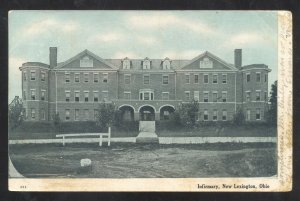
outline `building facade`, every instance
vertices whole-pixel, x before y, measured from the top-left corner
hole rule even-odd
[[[268,74],[270,70],[265,64],[257,64],[242,66],[242,50],[237,48],[234,52],[234,64],[230,64],[217,57],[209,52],[205,52],[191,60],[152,59],[148,58],[142,59],[133,59],[129,58],[119,59],[103,59],[89,51],[85,50],[77,55],[64,62],[57,63],[57,47],[50,47],[49,64],[37,62],[26,62],[19,68],[22,72],[22,95],[28,121],[51,121],[54,114],[58,113],[62,121],[93,121],[97,115],[100,102],[112,103],[122,111],[123,118],[127,120],[164,120],[181,105],[194,100],[198,102],[199,106],[198,121],[231,121],[238,110],[243,110],[247,121],[263,121],[268,107]]]

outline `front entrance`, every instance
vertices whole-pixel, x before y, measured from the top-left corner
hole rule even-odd
[[[144,106],[140,108],[140,120],[143,121],[154,121],[155,119],[155,113],[154,109],[150,106]]]

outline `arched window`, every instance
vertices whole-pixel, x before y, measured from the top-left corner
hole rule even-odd
[[[208,57],[204,57],[206,58],[202,58],[204,59],[200,61],[200,68],[212,68],[213,67],[213,63]]]
[[[170,69],[171,63],[169,59],[170,58],[165,58],[162,64],[162,68],[165,70]]]
[[[150,63],[151,63],[149,59],[146,57],[143,62],[143,69],[150,69]]]
[[[130,69],[131,68],[131,64],[130,66],[131,63],[130,60],[126,57],[123,61],[123,69]]]

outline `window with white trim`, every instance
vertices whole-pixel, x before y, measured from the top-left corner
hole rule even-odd
[[[87,83],[89,82],[89,73],[84,73],[84,82]]]
[[[222,83],[225,84],[227,83],[227,74],[222,74]]]
[[[213,84],[217,84],[218,82],[218,75],[217,74],[213,74]]]
[[[65,91],[65,100],[66,102],[70,102],[70,91]]]
[[[103,73],[103,83],[108,83],[108,73]]]
[[[194,101],[199,101],[199,91],[194,91]]]
[[[213,121],[217,121],[218,118],[217,113],[218,112],[215,108],[213,111]]]
[[[227,110],[222,110],[222,121],[227,121]]]
[[[199,83],[199,75],[198,74],[194,74],[194,83],[197,84]]]
[[[162,100],[169,100],[169,92],[162,92]]]
[[[167,57],[163,62],[162,66],[164,70],[166,70],[170,69],[171,63],[169,59]]]
[[[95,91],[93,92],[94,102],[98,102],[99,100],[99,92],[97,91]]]
[[[70,109],[66,109],[65,112],[65,118],[66,120],[70,120]]]
[[[89,91],[84,91],[84,101],[87,102],[89,101]]]
[[[31,91],[31,100],[35,100],[36,98],[36,90],[34,89],[29,90]]]
[[[203,117],[204,121],[208,121],[209,115],[208,114],[208,110],[204,110],[204,117],[203,115],[204,119]]]
[[[146,84],[150,84],[150,75],[144,75],[143,78],[143,83]]]
[[[125,74],[124,77],[124,83],[126,84],[130,84],[131,80],[131,75],[129,74]]]
[[[33,70],[31,72],[31,81],[35,81],[36,79],[36,72],[37,71]]]
[[[251,101],[251,91],[246,91],[246,101],[249,101],[247,102]]]
[[[203,80],[204,84],[208,84],[209,82],[209,75],[208,74],[204,74],[204,79]]]
[[[99,81],[99,73],[93,73],[93,79],[94,83],[98,83]]]
[[[146,59],[143,61],[143,69],[150,69],[151,68],[150,65],[151,64],[150,60]]]
[[[36,115],[35,116],[36,112],[35,108],[31,108],[31,119],[35,119]]]
[[[46,90],[41,90],[41,100],[44,101],[45,101],[46,97]]]
[[[124,59],[123,62],[123,69],[130,69],[131,65],[130,66],[131,63],[129,59]]]
[[[256,108],[256,120],[261,120],[261,109],[260,108]]]
[[[45,81],[46,74],[44,73],[46,72],[41,71],[41,81]]]
[[[162,83],[164,84],[168,84],[169,82],[169,76],[167,75],[162,75]]]
[[[212,94],[213,98],[212,96],[213,99],[213,102],[218,102],[218,92],[216,91],[215,90]]]
[[[227,102],[227,91],[222,91],[222,102]]]
[[[142,90],[141,89],[139,93],[140,97],[140,100],[154,100],[154,92],[153,90],[143,89]]]
[[[70,73],[65,73],[65,83],[70,83]]]
[[[256,101],[261,101],[261,92],[260,91],[256,91]]]
[[[264,77],[264,79],[265,77],[264,82],[267,82],[268,78],[268,74],[266,72]]]
[[[79,91],[75,91],[75,102],[79,102],[80,100],[80,92]]]
[[[124,91],[124,99],[129,100],[131,100],[131,92],[126,91],[125,93]]]
[[[188,84],[190,83],[190,74],[185,74],[185,83]]]
[[[256,82],[260,82],[261,80],[261,74],[262,73],[258,72],[256,74]]]
[[[203,92],[203,102],[209,102],[209,92]]]
[[[252,74],[248,73],[246,75],[246,81],[249,82],[251,81],[251,75]]]
[[[80,81],[80,74],[79,73],[75,73],[74,78],[74,82],[79,83]]]

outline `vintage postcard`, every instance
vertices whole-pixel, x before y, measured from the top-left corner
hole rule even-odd
[[[9,12],[9,133],[9,190],[14,191],[183,191],[190,192],[213,191],[251,192],[270,191],[290,191],[292,187],[292,51],[292,14],[287,11],[44,11],[13,10]]]

